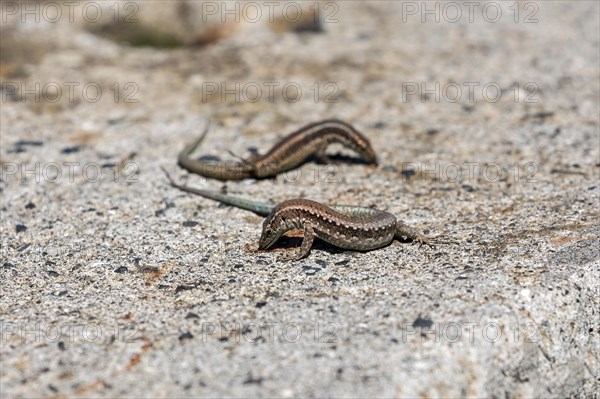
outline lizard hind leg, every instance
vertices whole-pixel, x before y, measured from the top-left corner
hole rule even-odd
[[[230,150],[226,151],[232,156],[238,160],[240,164],[245,165],[250,165],[254,163],[259,157],[260,156],[256,153],[252,153],[248,158],[244,158],[238,155]]]
[[[424,245],[433,246],[433,242],[423,235],[418,231],[414,228],[407,225],[403,222],[398,220],[396,223],[396,227],[395,238],[399,240],[403,240],[407,239],[415,243],[419,243],[420,245]]]
[[[314,155],[314,159],[316,159],[318,163],[325,164],[333,163],[331,158],[326,152],[328,146],[327,143],[323,145],[322,145],[315,151]]]

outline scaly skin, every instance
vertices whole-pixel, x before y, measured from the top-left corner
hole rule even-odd
[[[239,208],[251,211],[266,218],[263,223],[261,237],[259,241],[259,249],[268,249],[287,231],[295,229],[304,230],[304,237],[300,250],[293,259],[298,260],[306,257],[311,249],[315,236],[339,248],[364,251],[376,249],[388,245],[395,239],[402,240],[407,239],[414,242],[431,246],[433,242],[411,227],[405,224],[390,213],[370,208],[343,205],[327,206],[311,200],[303,199],[294,199],[275,204],[244,199],[208,190],[197,189],[175,183],[168,174],[164,171],[172,187]]]
[[[422,244],[430,244],[429,240],[415,230],[397,219],[393,214],[370,208],[346,206],[334,206],[330,207],[308,199],[294,199],[281,202],[271,212],[264,221],[258,249],[269,249],[285,232],[295,229],[304,230],[304,237],[300,250],[293,259],[298,260],[307,256],[311,248],[315,237],[343,249],[366,251],[389,245],[395,238],[400,239],[406,238]]]
[[[297,167],[313,156],[322,161],[328,161],[325,152],[330,143],[339,143],[355,151],[363,161],[369,164],[377,164],[377,157],[368,140],[348,123],[333,119],[313,123],[303,127],[284,138],[264,155],[255,155],[238,163],[214,163],[201,161],[190,158],[191,154],[204,139],[208,130],[208,125],[199,139],[185,147],[178,157],[179,165],[190,172],[199,174],[206,177],[222,180],[242,180],[248,178],[268,178]]]

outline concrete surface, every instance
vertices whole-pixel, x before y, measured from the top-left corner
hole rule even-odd
[[[599,382],[599,89],[599,11],[598,2],[482,2],[476,7],[457,1],[461,17],[449,6],[435,2],[321,2],[320,23],[306,17],[296,24],[277,2],[271,24],[266,3],[257,2],[264,15],[256,21],[220,22],[220,2],[145,2],[134,25],[126,28],[109,19],[62,18],[54,24],[47,3],[39,3],[40,24],[21,14],[27,3],[2,2],[1,203],[1,395],[8,397],[595,397]],[[304,197],[328,203],[358,204],[388,210],[431,236],[446,235],[461,243],[426,249],[400,242],[368,253],[345,252],[320,243],[304,261],[280,262],[282,248],[258,254],[247,249],[259,238],[261,217],[170,189],[159,167],[166,167],[178,181],[218,190],[224,184],[185,173],[174,163],[179,149],[198,135],[209,117],[214,127],[197,155],[230,158],[227,149],[244,157],[252,146],[264,152],[276,139],[307,123],[332,116],[350,121],[370,138],[381,159],[376,170],[360,164],[309,165],[273,180],[226,183],[228,193],[273,201]],[[314,10],[314,3],[301,3],[305,13]],[[156,47],[133,47],[124,42],[152,44]],[[293,237],[282,246],[299,244]]]

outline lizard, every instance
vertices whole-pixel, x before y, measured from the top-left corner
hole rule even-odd
[[[304,237],[300,249],[292,259],[299,260],[308,255],[316,237],[334,246],[344,249],[366,251],[380,248],[389,245],[395,239],[403,241],[407,240],[432,247],[434,243],[442,243],[425,237],[415,229],[407,225],[390,213],[372,208],[346,205],[333,205],[329,206],[307,199],[292,199],[276,204],[240,198],[215,191],[199,189],[176,183],[164,168],[163,170],[172,187],[229,205],[251,211],[258,215],[266,217],[263,222],[261,235],[258,245],[258,250],[265,250],[273,246],[285,232],[296,229],[303,230]]]
[[[330,143],[339,143],[355,151],[366,164],[377,165],[377,157],[368,139],[351,125],[343,121],[335,119],[330,119],[313,123],[303,127],[283,138],[264,155],[254,154],[238,163],[208,162],[194,159],[190,156],[204,139],[210,127],[209,122],[200,137],[186,146],[178,155],[178,165],[190,172],[199,174],[203,176],[220,180],[241,180],[249,178],[263,179],[273,177],[280,173],[293,169],[306,162],[312,155],[322,162],[330,161],[325,152]]]

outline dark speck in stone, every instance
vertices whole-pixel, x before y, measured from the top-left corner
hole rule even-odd
[[[260,301],[256,303],[256,307],[259,308],[261,308],[267,305],[267,302],[265,301]]]
[[[243,381],[244,386],[245,385],[251,384],[262,385],[263,379],[264,378],[259,377],[255,377],[251,375],[247,375],[249,376]]]
[[[20,233],[26,231],[27,229],[27,227],[26,226],[21,224],[17,224],[16,227],[16,233]]]
[[[32,209],[36,207],[34,203],[30,202],[24,207],[27,209]]]
[[[43,145],[43,141],[27,140],[19,140],[13,145],[21,147],[22,146],[38,146],[38,147]]]
[[[196,313],[190,312],[189,311],[185,317],[185,319],[199,319],[199,317]]]
[[[107,121],[108,124],[111,125],[115,125],[119,123],[120,123],[126,119],[126,117],[116,117],[112,118],[109,118]]]
[[[408,177],[412,176],[416,174],[416,171],[412,169],[406,169],[402,170],[401,174]]]
[[[128,271],[128,268],[124,266],[122,266],[114,270],[115,273],[124,273]]]
[[[56,277],[59,276],[59,273],[53,270],[47,270],[47,274],[52,277]]]
[[[424,319],[420,317],[422,316],[418,316],[417,319],[415,319],[412,325],[415,328],[424,328],[426,329],[431,327],[434,323],[433,321],[429,319]]]
[[[192,339],[194,336],[189,332],[185,332],[187,333],[184,333],[179,336],[179,340],[182,341],[188,339]]]
[[[197,288],[195,285],[180,285],[176,287],[175,293],[178,293],[184,291],[191,290]]]
[[[61,150],[62,155],[63,154],[67,154],[74,153],[78,152],[81,148],[80,146],[74,146],[70,147],[66,147]]]
[[[65,345],[63,341],[59,341],[57,345],[59,350],[64,351],[65,349]]]
[[[186,221],[181,224],[185,227],[193,227],[199,224],[197,223],[199,222],[191,221]]]

